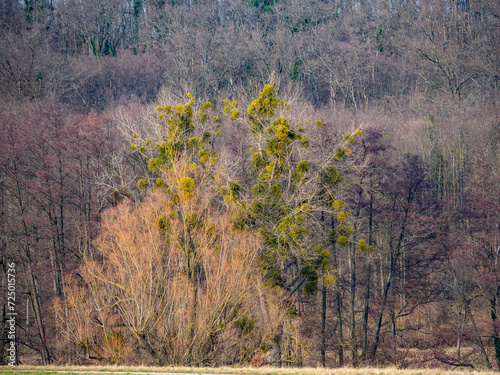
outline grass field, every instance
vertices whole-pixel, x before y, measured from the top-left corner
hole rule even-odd
[[[251,368],[207,368],[173,367],[129,367],[107,366],[47,366],[43,367],[31,366],[20,366],[16,367],[0,366],[0,372],[4,375],[57,375],[61,372],[71,372],[75,374],[82,374],[96,372],[113,372],[126,374],[139,373],[149,374],[158,373],[167,373],[208,374],[260,375],[366,375],[437,375],[441,374],[452,375],[477,374],[486,375],[497,375],[499,372],[489,371],[476,371],[468,369],[458,370],[434,369],[421,369],[399,370],[395,368],[359,368],[355,369],[349,368],[334,369],[312,368],[283,368],[279,369],[271,367]]]

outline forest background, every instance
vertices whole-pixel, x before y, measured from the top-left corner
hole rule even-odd
[[[203,365],[268,364],[292,366],[396,365],[400,367],[459,366],[499,369],[500,361],[500,281],[498,265],[500,248],[500,118],[498,105],[500,84],[500,5],[495,0],[362,0],[358,1],[234,0],[86,0],[0,0],[0,230],[2,323],[8,326],[8,269],[15,263],[16,343],[19,363]],[[8,330],[3,331],[0,361],[7,364]]]

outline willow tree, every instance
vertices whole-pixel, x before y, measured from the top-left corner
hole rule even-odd
[[[175,106],[157,107],[163,132],[161,138],[140,140],[131,147],[144,155],[149,148],[154,150],[148,168],[157,175],[150,180],[140,180],[137,186],[147,191],[135,201],[124,202],[104,213],[97,247],[84,253],[85,266],[81,271],[85,285],[75,285],[66,292],[73,304],[66,307],[66,314],[78,317],[82,324],[67,328],[67,336],[84,349],[89,356],[116,362],[128,361],[136,346],[146,352],[156,364],[215,365],[248,362],[261,347],[270,345],[280,315],[263,282],[257,265],[262,241],[255,230],[236,228],[233,223],[238,197],[236,184],[228,182],[224,172],[218,166],[217,155],[212,146],[220,121],[217,116],[209,116],[211,104],[206,102],[196,112],[194,99]],[[84,301],[88,314],[81,317],[82,305],[77,301]],[[87,288],[87,296],[82,299],[82,287]],[[64,310],[60,309],[61,322],[64,318]]]

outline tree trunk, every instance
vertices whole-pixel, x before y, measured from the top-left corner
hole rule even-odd
[[[40,352],[42,363],[42,365],[48,365],[50,361],[50,356],[46,341],[45,327],[43,321],[42,317],[41,304],[39,292],[37,284],[32,268],[31,260],[28,259],[28,271],[29,291],[36,321],[40,340],[41,344],[40,348]]]
[[[374,334],[374,338],[369,357],[370,361],[373,362],[375,358],[378,345],[380,338],[380,333],[382,325],[383,314],[387,303],[390,288],[393,283],[394,275],[394,270],[397,259],[397,256],[393,256],[391,252],[391,265],[389,271],[389,276],[385,284],[382,295],[382,304],[379,311],[376,322]]]
[[[366,279],[364,308],[363,317],[363,332],[362,353],[362,357],[365,362],[367,360],[368,350],[368,329],[369,307],[370,298],[371,290],[371,276],[372,268],[371,257],[369,254],[366,260],[367,264],[366,275]],[[368,245],[371,246],[373,245],[373,203],[374,197],[372,192],[370,195],[370,199],[368,215],[368,228],[369,232],[368,241]],[[370,183],[370,190],[373,191],[372,187],[372,183]]]
[[[462,310],[461,307],[458,313],[458,317],[459,331],[457,336],[457,342],[456,357],[457,361],[460,361],[461,359],[461,340],[463,332],[462,315]]]
[[[497,364],[497,365],[500,372],[500,338],[499,331],[497,323],[498,319],[497,310],[497,297],[496,295],[490,300],[491,306],[491,317],[493,324],[494,331],[493,340],[495,352],[495,356]],[[497,290],[497,295],[498,293],[498,288]]]
[[[327,301],[327,290],[323,279],[322,292],[322,296],[321,329],[321,354],[322,366],[326,368],[326,323]],[[325,220],[324,212],[321,210],[321,223],[323,224]]]
[[[343,338],[342,319],[343,319],[342,314],[342,301],[340,289],[338,286],[336,292],[337,309],[338,329],[337,333],[338,341],[338,348],[339,366],[343,367],[344,363],[344,357],[343,348],[344,342]]]
[[[464,300],[465,305],[466,313],[469,317],[473,326],[478,342],[482,355],[486,363],[488,369],[492,369],[492,366],[490,362],[483,343],[482,338],[480,334],[472,314],[469,303],[465,301]]]
[[[280,325],[278,332],[274,339],[275,343],[275,345],[272,351],[271,356],[271,363],[276,367],[282,367],[282,362],[281,345],[283,333],[283,325]]]
[[[326,286],[327,285],[323,284],[322,289],[322,311],[321,340],[321,352],[322,366],[326,368],[326,321],[327,299],[327,293]]]
[[[30,236],[27,224],[23,218],[21,222],[24,239],[23,250],[24,261],[26,262],[29,294],[30,295],[40,340],[40,352],[42,365],[48,365],[50,361],[50,355],[48,350],[44,324],[42,315],[40,296],[33,268],[33,262],[29,240]],[[25,213],[25,208],[22,196],[20,181],[16,180],[17,201],[19,209],[21,213]],[[15,174],[17,171],[17,165],[14,163]]]
[[[367,358],[368,344],[368,329],[369,307],[370,296],[371,288],[370,290],[371,275],[371,264],[369,260],[368,260],[366,280],[366,285],[365,296],[363,316],[363,328],[362,357],[365,362]]]
[[[353,245],[351,246],[350,263],[350,300],[349,304],[350,316],[350,335],[351,345],[352,365],[356,368],[358,362],[357,355],[356,332],[355,306],[356,284],[356,258],[355,237],[353,240]]]
[[[342,299],[340,286],[337,283],[335,290],[336,309],[338,326],[337,335],[337,352],[339,360],[339,365],[341,368],[344,364],[344,354],[343,347],[344,343],[343,336],[343,330],[342,321],[343,317],[342,310]],[[341,272],[339,268],[338,258],[336,246],[334,244],[332,251],[333,257],[333,262],[332,267],[337,270],[337,271],[340,276]],[[335,229],[335,222],[332,216],[331,223],[331,228],[333,232]]]

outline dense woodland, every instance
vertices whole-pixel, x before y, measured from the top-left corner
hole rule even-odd
[[[399,367],[456,366],[499,369],[500,361],[500,91],[500,4],[495,0],[131,0],[0,0],[0,232],[2,321],[7,328],[8,267],[16,263],[16,341],[19,363],[101,364],[328,366],[395,365]],[[4,330],[0,359],[6,365],[9,338]]]

